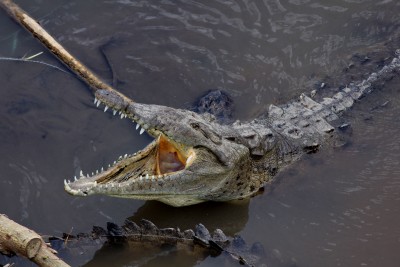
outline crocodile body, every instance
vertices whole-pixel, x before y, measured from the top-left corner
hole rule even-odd
[[[216,256],[224,253],[232,261],[238,262],[242,265],[249,266],[259,266],[266,255],[263,246],[259,243],[255,243],[249,246],[240,236],[228,237],[222,230],[218,229],[211,233],[203,224],[197,224],[194,229],[189,229],[182,231],[178,228],[159,228],[150,221],[142,219],[138,224],[128,219],[122,226],[109,222],[108,221],[106,229],[99,226],[94,226],[91,233],[80,233],[76,235],[72,235],[64,233],[62,237],[49,237],[47,238],[52,247],[57,249],[59,254],[74,258],[87,253],[92,250],[97,251],[102,247],[115,247],[128,246],[131,251],[134,246],[136,252],[141,249],[159,248],[163,251],[171,251],[182,250],[195,257],[203,259],[209,255]],[[164,252],[158,256],[165,256]]]
[[[98,106],[102,104],[106,112],[109,108],[115,115],[132,120],[141,134],[145,131],[156,139],[141,151],[134,154],[121,157],[105,170],[86,176],[75,177],[74,181],[65,181],[65,188],[70,194],[84,196],[95,194],[103,194],[120,197],[160,201],[175,206],[185,206],[207,201],[226,201],[246,198],[252,196],[281,170],[300,158],[303,154],[317,151],[320,146],[332,140],[335,133],[335,128],[332,123],[345,111],[352,107],[358,100],[373,90],[374,86],[398,70],[400,66],[399,49],[393,60],[378,71],[372,73],[365,79],[351,83],[336,92],[330,97],[320,97],[314,90],[309,94],[303,94],[297,99],[287,104],[278,106],[270,105],[267,114],[249,122],[236,122],[227,125],[219,122],[217,118],[210,113],[198,114],[192,111],[162,106],[135,103],[128,98],[115,91],[96,89],[94,103]]]

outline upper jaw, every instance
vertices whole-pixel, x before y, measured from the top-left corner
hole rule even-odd
[[[114,115],[119,114],[121,118],[128,118],[135,122],[141,130],[141,134],[145,131],[156,139],[161,133],[177,143],[184,144],[188,146],[195,146],[199,145],[207,147],[220,138],[212,129],[210,120],[207,116],[203,116],[188,110],[177,109],[165,106],[144,104],[136,103],[128,98],[114,92],[110,92],[105,90],[97,90],[95,93],[95,103],[98,107],[100,103],[106,105],[105,110],[112,109]],[[201,125],[208,129],[198,129],[197,125]],[[207,130],[207,136],[204,135],[204,130]]]

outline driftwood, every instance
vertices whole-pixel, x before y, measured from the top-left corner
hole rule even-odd
[[[35,232],[19,224],[8,218],[5,214],[0,214],[0,253],[8,255],[12,255],[16,254],[20,256],[23,256],[40,266],[59,267],[67,267],[70,266],[60,259],[55,255],[56,251],[46,245],[43,239]]]

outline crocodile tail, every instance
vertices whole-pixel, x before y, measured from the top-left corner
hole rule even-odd
[[[301,94],[298,100],[290,102],[289,104],[278,106],[270,105],[267,119],[272,129],[279,134],[306,149],[311,148],[318,147],[326,136],[335,130],[331,122],[337,119],[345,111],[353,106],[355,102],[372,91],[375,83],[385,80],[395,71],[400,69],[400,49],[396,51],[396,56],[390,63],[386,65],[380,70],[371,74],[365,79],[359,82],[352,83],[342,89],[331,97],[322,98],[322,100],[314,100],[313,93],[309,96],[305,94]]]
[[[391,76],[393,72],[400,69],[400,48],[396,52],[396,57],[388,64],[383,67],[379,71],[371,73],[367,78],[359,82],[355,82],[351,83],[347,86],[335,94],[330,98],[324,98],[320,103],[319,101],[320,106],[318,111],[319,115],[328,121],[332,121],[337,119],[339,115],[354,105],[354,103],[373,91],[375,83],[386,80]],[[308,100],[304,95],[300,97],[300,102],[305,104],[306,107]]]

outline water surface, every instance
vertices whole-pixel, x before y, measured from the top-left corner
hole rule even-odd
[[[177,226],[184,230],[201,222],[211,229],[220,228],[230,235],[239,234],[249,243],[260,242],[267,252],[260,263],[276,266],[398,266],[400,238],[399,192],[400,182],[400,116],[399,79],[394,79],[356,105],[342,120],[351,124],[351,129],[343,134],[344,147],[325,146],[320,153],[305,157],[280,174],[272,185],[265,188],[265,192],[243,203],[209,203],[183,208],[172,208],[159,203],[97,196],[78,198],[65,194],[62,181],[79,173],[93,171],[111,162],[120,155],[141,149],[152,140],[149,136],[137,134],[131,122],[118,119],[96,108],[88,88],[73,76],[42,64],[0,61],[0,136],[2,141],[0,147],[0,212],[40,233],[59,235],[63,232],[88,232],[94,224],[104,226],[108,220],[121,224],[127,217],[150,219],[162,227]],[[384,42],[391,40],[393,54],[399,32],[400,4],[396,1],[347,0],[325,2],[308,0],[174,1],[28,1],[17,1],[78,58],[122,92],[138,102],[159,104],[186,109],[200,96],[210,89],[223,89],[233,96],[235,104],[235,117],[244,120],[253,118],[265,111],[269,104],[284,103],[304,92],[323,87],[329,91],[352,80],[363,78],[373,67],[360,65],[360,55],[386,49]],[[128,250],[103,249],[95,255],[88,253],[83,258],[66,260],[75,265],[100,266],[179,266],[216,266],[237,264],[225,256],[204,258],[177,251],[156,251],[133,248]],[[17,58],[45,51],[37,60],[62,67],[39,43],[2,13],[0,19],[0,56]],[[30,264],[13,259],[20,266]]]

